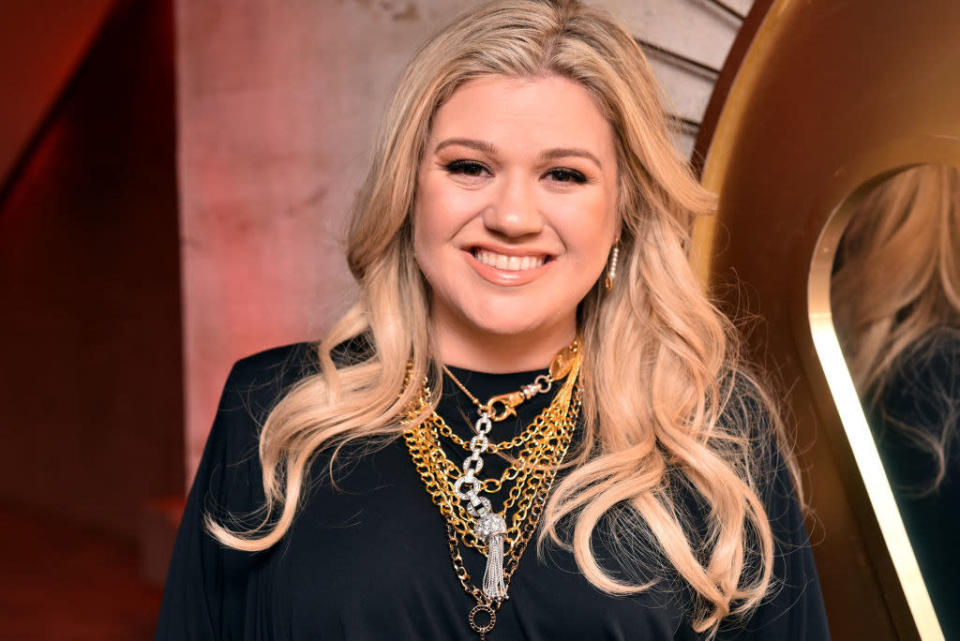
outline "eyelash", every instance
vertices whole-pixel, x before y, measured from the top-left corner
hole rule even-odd
[[[472,177],[478,177],[480,173],[466,173],[469,171],[477,172],[482,171],[488,171],[486,167],[480,163],[472,161],[462,160],[456,160],[445,165],[445,170],[449,173],[455,174],[457,173]],[[553,175],[557,182],[581,184],[588,182],[586,178],[581,172],[575,170],[563,168],[556,168],[548,171],[545,175]]]

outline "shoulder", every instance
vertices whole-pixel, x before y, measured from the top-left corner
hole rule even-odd
[[[320,374],[322,370],[319,356],[321,347],[319,342],[301,342],[264,350],[240,359],[232,366],[225,385],[219,411],[230,412],[242,409],[258,422],[262,421],[271,408],[299,382],[306,378]],[[368,335],[362,334],[337,345],[329,353],[337,369],[346,367],[369,359],[374,353],[373,343]]]
[[[302,342],[264,350],[240,359],[233,365],[228,380],[228,384],[252,387],[267,386],[293,382],[319,370],[315,343]]]
[[[258,352],[240,359],[232,366],[225,385],[219,409],[220,413],[241,410],[256,423],[261,423],[268,413],[297,383],[306,378],[320,374],[322,370],[319,356],[320,342],[301,342],[272,348]],[[336,367],[341,368],[356,364],[370,358],[374,352],[372,341],[368,335],[362,334],[337,345],[331,350],[330,355]]]
[[[742,373],[731,374],[722,386],[723,401],[719,417],[719,427],[724,440],[731,438],[745,445],[741,450],[745,459],[744,464],[765,467],[767,473],[776,473],[784,466],[783,453],[782,428],[774,401],[753,376]]]
[[[319,370],[312,343],[298,343],[265,350],[240,359],[232,367],[224,387],[197,476],[198,483],[209,487],[203,490],[205,507],[213,513],[243,513],[253,509],[263,501],[259,487],[260,471],[257,452],[261,427],[270,411],[296,382]]]
[[[227,378],[219,404],[215,424],[226,422],[233,424],[239,421],[256,429],[276,403],[301,379],[319,372],[319,365],[314,344],[304,342],[277,347],[258,352],[240,359],[234,363]]]
[[[332,348],[330,355],[337,368],[342,368],[361,363],[375,356],[376,350],[372,335],[368,332],[364,332],[341,342]]]
[[[315,343],[302,342],[269,349],[244,357],[234,363],[227,380],[226,391],[258,397],[262,399],[279,392],[303,378],[314,374],[320,371]]]

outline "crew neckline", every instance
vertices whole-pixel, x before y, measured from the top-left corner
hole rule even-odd
[[[549,368],[503,373],[496,373],[484,372],[451,366],[446,366],[456,378],[476,396],[481,397],[488,397],[493,395],[515,391],[534,382],[538,376],[549,374]],[[443,385],[444,395],[451,394],[457,397],[461,392],[445,373],[443,379]]]
[[[506,372],[500,373],[488,372],[449,365],[445,366],[455,374],[462,373],[466,375],[491,377],[512,376],[535,376],[549,373],[549,367],[537,369],[512,372]]]

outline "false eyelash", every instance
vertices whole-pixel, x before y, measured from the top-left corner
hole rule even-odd
[[[556,179],[561,175],[569,179],[565,180],[558,179],[557,182],[563,183],[568,182],[578,184],[583,184],[589,181],[580,171],[564,168],[555,168],[548,171],[545,175],[553,174]],[[465,169],[477,169],[481,171],[489,171],[483,164],[475,161],[459,159],[446,164],[444,168],[447,172],[454,173],[462,172]],[[471,174],[463,173],[468,176],[477,177]]]
[[[481,171],[486,170],[486,167],[480,163],[473,161],[458,159],[449,163],[444,166],[445,170],[451,173],[456,173],[468,168],[472,169],[475,168]],[[471,174],[463,174],[468,176]]]
[[[547,174],[563,174],[571,179],[566,181],[562,180],[558,182],[571,182],[579,184],[587,183],[587,178],[580,172],[575,170],[562,168],[556,168],[558,169],[553,169],[547,172]]]

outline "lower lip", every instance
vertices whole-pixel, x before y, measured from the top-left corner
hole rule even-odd
[[[512,287],[524,285],[538,278],[551,267],[553,260],[547,260],[539,267],[523,270],[502,270],[480,262],[475,258],[471,252],[464,252],[467,257],[467,261],[482,278],[496,285]]]

